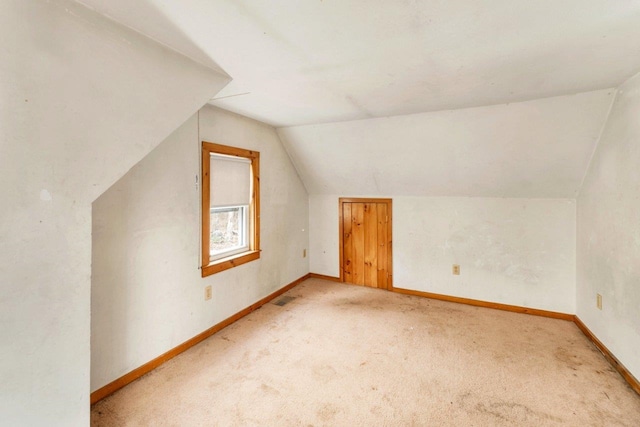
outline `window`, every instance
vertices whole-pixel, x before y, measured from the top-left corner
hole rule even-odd
[[[206,142],[202,142],[202,273],[203,277],[252,261],[260,257],[259,238],[259,152],[253,151]]]

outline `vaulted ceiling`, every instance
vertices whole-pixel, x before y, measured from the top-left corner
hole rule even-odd
[[[640,0],[495,0],[490,2],[418,0],[304,0],[78,0],[84,4],[208,66],[224,70],[234,80],[218,94],[211,94],[213,105],[277,126],[310,193],[457,195],[512,197],[573,197],[578,190],[613,98],[613,89],[640,70]],[[401,169],[419,157],[426,161],[422,167]],[[344,163],[353,164],[351,173],[339,172]],[[352,180],[354,171],[363,173],[361,181]],[[410,180],[423,185],[411,187]]]

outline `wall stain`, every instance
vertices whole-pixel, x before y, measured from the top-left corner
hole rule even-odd
[[[485,221],[480,223],[467,226],[454,231],[442,247],[443,253],[452,253],[456,258],[467,259],[475,259],[474,266],[500,274],[530,284],[538,284],[543,270],[545,250],[542,248],[536,251],[529,251],[525,254],[518,246],[509,244],[507,240],[502,237],[509,230],[505,230],[506,225],[502,223],[497,224],[489,221]],[[510,234],[515,241],[523,240],[523,230],[513,230]]]

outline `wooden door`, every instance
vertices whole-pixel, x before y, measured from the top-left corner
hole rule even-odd
[[[341,281],[375,288],[392,289],[391,258],[391,199],[351,199],[341,198],[339,202],[340,206],[340,255]]]

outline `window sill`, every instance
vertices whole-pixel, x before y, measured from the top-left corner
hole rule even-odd
[[[260,258],[260,251],[253,250],[216,260],[207,265],[202,267],[201,272],[203,278],[213,274],[229,269],[233,268],[246,263]]]

